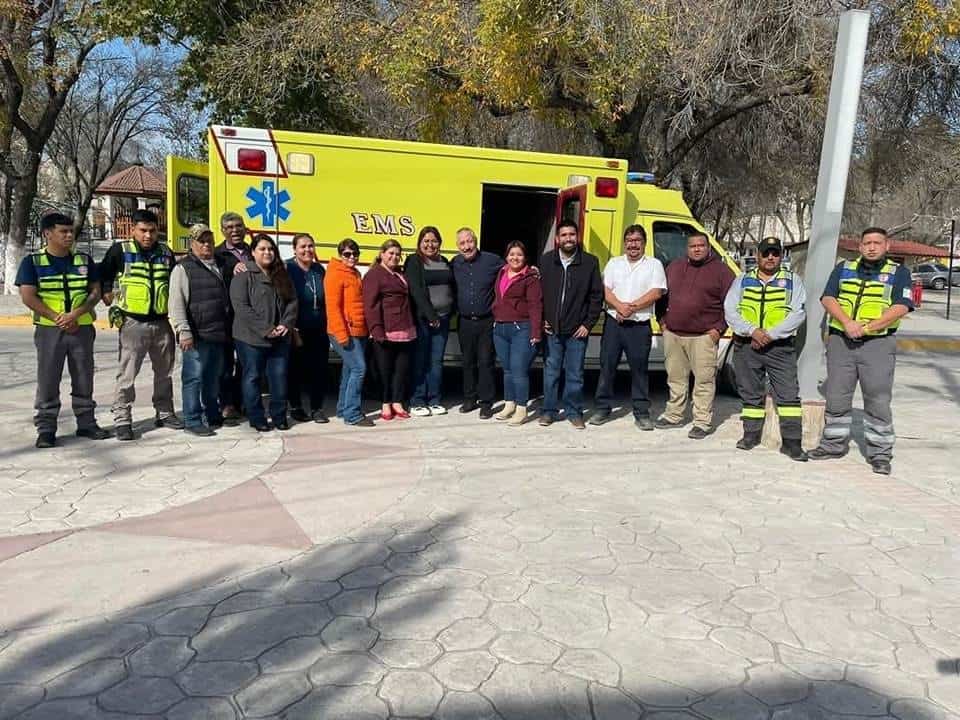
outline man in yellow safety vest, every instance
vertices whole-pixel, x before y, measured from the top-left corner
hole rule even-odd
[[[70,374],[72,403],[77,425],[76,435],[97,440],[109,437],[109,433],[97,425],[93,398],[94,364],[93,354],[95,335],[93,309],[101,297],[96,265],[88,254],[73,251],[74,235],[72,218],[59,213],[50,213],[41,218],[40,227],[45,243],[43,250],[28,256],[21,262],[15,281],[24,304],[31,310],[35,327],[34,339],[38,357],[34,423],[38,432],[36,448],[50,448],[55,446],[60,406],[60,384],[65,360]]]
[[[791,271],[782,267],[783,246],[777,237],[766,237],[759,243],[757,267],[741,276],[731,285],[724,302],[725,319],[734,333],[734,367],[738,391],[743,401],[742,413],[743,437],[737,444],[738,449],[751,450],[760,443],[764,420],[768,378],[770,383],[778,414],[782,441],[781,452],[796,461],[807,461],[807,455],[801,447],[802,423],[797,372],[797,357],[794,342],[796,332],[804,322],[806,293],[801,279]]]
[[[176,341],[168,319],[168,308],[170,275],[175,263],[174,256],[168,247],[159,241],[157,216],[149,210],[136,210],[131,217],[133,222],[132,239],[115,243],[105,255],[100,267],[104,303],[109,306],[114,303],[120,314],[119,343],[119,364],[115,397],[112,410],[118,439],[124,441],[133,440],[132,407],[135,397],[135,380],[144,359],[150,357],[154,377],[152,401],[156,412],[155,425],[183,430],[184,422],[174,414],[172,370],[174,365]]]
[[[848,450],[852,424],[852,400],[858,381],[862,392],[864,405],[864,433],[867,459],[876,474],[890,475],[895,436],[891,408],[892,390],[896,358],[896,340],[893,336],[902,318],[913,309],[910,274],[907,268],[888,260],[889,238],[885,229],[872,227],[862,231],[858,259],[839,263],[828,280],[821,301],[830,318],[826,352],[827,356],[826,408],[825,427],[818,447],[809,453],[810,458],[816,460],[842,457]]]

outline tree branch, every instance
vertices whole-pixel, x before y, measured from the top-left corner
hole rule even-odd
[[[677,167],[695,146],[714,130],[732,118],[758,107],[768,104],[777,98],[810,94],[813,86],[811,73],[794,82],[759,90],[745,95],[735,102],[720,109],[700,122],[697,126],[667,152],[665,167],[655,170],[664,181],[670,177]]]

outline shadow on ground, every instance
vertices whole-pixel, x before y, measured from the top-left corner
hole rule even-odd
[[[425,525],[397,520],[391,525],[371,526],[342,541],[314,548],[290,561],[204,589],[183,592],[106,617],[50,628],[27,628],[0,636],[0,719],[57,720],[124,718],[210,719],[215,718],[287,718],[291,720],[357,720],[431,716],[443,720],[590,720],[711,718],[717,720],[878,717],[923,720],[946,718],[950,715],[926,700],[896,700],[881,687],[864,687],[840,678],[809,680],[774,663],[749,667],[740,681],[730,681],[730,669],[703,667],[695,677],[630,678],[612,657],[592,648],[561,647],[536,633],[495,626],[489,608],[512,591],[518,598],[529,584],[508,573],[488,574],[458,569],[459,550],[469,534],[469,519],[452,513]],[[583,630],[576,612],[559,619],[575,638]],[[631,644],[629,626],[618,626],[618,644]],[[956,659],[943,659],[940,672],[956,672]],[[546,592],[566,593],[566,587],[555,583]]]

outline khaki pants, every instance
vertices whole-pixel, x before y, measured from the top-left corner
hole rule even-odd
[[[130,425],[132,421],[132,406],[135,399],[135,381],[145,358],[149,356],[153,371],[153,392],[152,401],[158,416],[162,418],[174,413],[172,370],[174,365],[176,343],[172,329],[166,318],[148,321],[140,321],[127,316],[119,331],[119,364],[115,397],[112,409],[115,425]]]
[[[696,336],[679,336],[664,329],[665,368],[668,376],[669,398],[662,417],[665,421],[677,423],[683,421],[687,403],[690,372],[694,374],[693,401],[693,418],[694,426],[707,430],[712,426],[713,406],[716,385],[717,353],[718,344],[707,334]]]

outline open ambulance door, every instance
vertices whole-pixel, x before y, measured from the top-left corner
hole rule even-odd
[[[586,204],[588,187],[585,183],[560,190],[557,196],[555,223],[550,236],[544,246],[543,253],[556,249],[556,234],[560,221],[571,220],[576,223],[579,230],[579,237],[582,244],[589,236],[589,229],[587,223]]]
[[[210,223],[209,212],[209,197],[208,166],[206,162],[171,155],[166,157],[166,242],[174,253],[181,254],[189,251],[189,231],[191,226],[199,223],[206,224]]]

